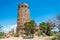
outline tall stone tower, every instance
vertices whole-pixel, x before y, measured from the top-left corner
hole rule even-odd
[[[23,31],[24,25],[24,23],[30,21],[29,11],[29,7],[28,4],[24,3],[20,4],[19,3],[18,9],[18,13],[17,26],[17,31],[15,31],[19,34],[23,34],[23,33],[24,29]]]

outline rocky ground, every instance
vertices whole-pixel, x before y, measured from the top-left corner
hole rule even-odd
[[[1,40],[52,40],[52,37],[36,37],[32,39],[24,39],[21,37],[12,37],[10,38],[0,39]]]

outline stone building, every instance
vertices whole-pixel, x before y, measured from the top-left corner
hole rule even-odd
[[[24,23],[30,21],[29,9],[29,5],[25,3],[21,3],[20,5],[19,3],[18,10],[18,15],[17,24],[17,28],[16,33],[21,34],[23,34],[24,30],[23,27],[24,29]]]

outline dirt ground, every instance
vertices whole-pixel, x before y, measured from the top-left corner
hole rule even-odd
[[[12,37],[10,38],[0,39],[1,40],[52,40],[52,37],[36,37],[32,39],[24,39],[21,37]]]

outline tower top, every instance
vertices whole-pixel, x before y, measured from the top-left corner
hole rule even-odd
[[[27,3],[22,3],[19,5],[24,5],[29,6]]]

